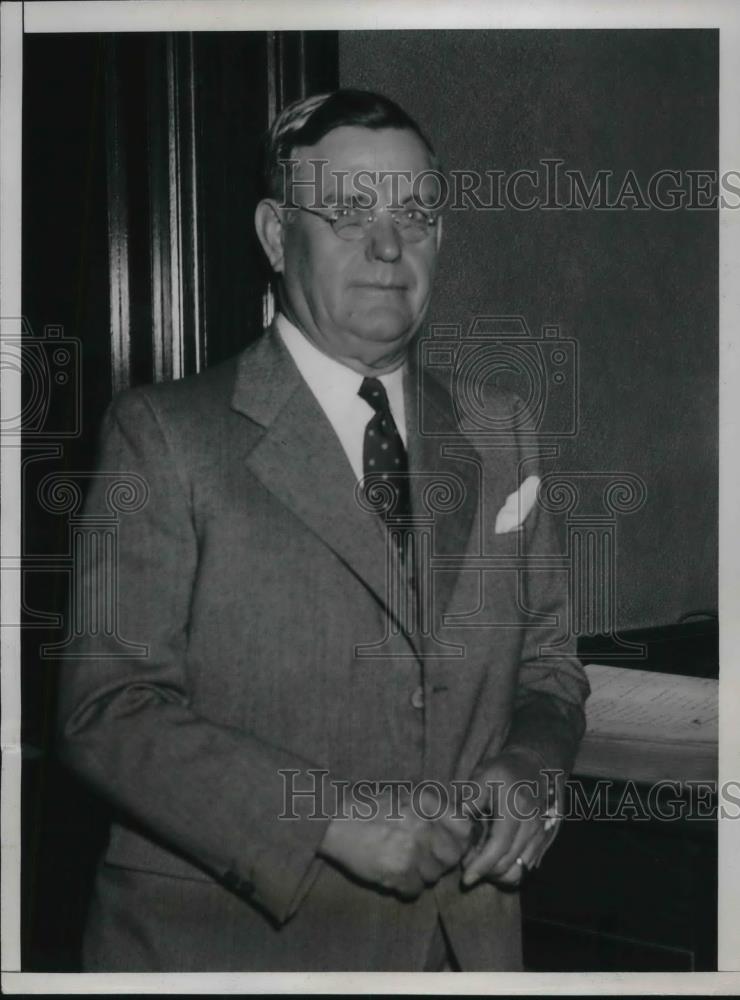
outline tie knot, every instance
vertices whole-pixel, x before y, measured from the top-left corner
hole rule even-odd
[[[385,388],[380,380],[374,377],[365,377],[357,394],[364,400],[377,412],[387,411],[389,407],[387,394]]]

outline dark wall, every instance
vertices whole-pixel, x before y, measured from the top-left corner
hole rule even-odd
[[[64,474],[84,490],[94,465],[99,424],[117,381],[109,303],[109,248],[124,232],[129,260],[130,320],[123,335],[131,347],[130,381],[135,385],[167,375],[156,371],[154,317],[158,305],[152,263],[156,250],[165,255],[170,232],[160,233],[155,221],[169,216],[169,137],[176,131],[179,141],[193,128],[201,218],[195,220],[187,197],[178,220],[187,254],[195,252],[189,237],[198,229],[198,259],[189,263],[189,274],[199,273],[206,367],[240,350],[261,326],[264,279],[253,227],[258,140],[268,121],[269,96],[278,108],[301,94],[336,87],[336,38],[333,33],[267,32],[213,33],[154,33],[25,35],[23,55],[23,314],[28,323],[24,354],[23,553],[24,557],[22,655],[23,732],[22,965],[32,971],[75,971],[79,968],[81,936],[97,856],[106,841],[109,805],[61,767],[53,752],[57,682],[65,661],[42,652],[43,645],[63,642],[71,625],[67,603],[70,516],[57,505],[41,502],[39,489],[47,475]],[[169,41],[178,71],[172,76],[179,118],[174,130],[166,101],[170,78],[167,57]],[[185,371],[193,371],[194,318],[185,315]],[[171,354],[172,323],[162,335],[164,351]],[[117,121],[120,154],[111,141],[111,120]],[[111,222],[112,206],[120,200],[122,221]],[[111,164],[120,162],[120,176],[113,184]],[[193,91],[189,89],[187,65],[193,65]]]
[[[649,494],[645,507],[618,522],[618,625],[626,627],[669,623],[690,610],[716,607],[718,338],[718,219],[715,211],[519,211],[509,208],[499,211],[446,211],[443,258],[429,320],[467,325],[478,314],[522,314],[533,332],[554,323],[580,347],[580,424],[578,436],[562,441],[558,467],[565,470],[626,470],[643,478]],[[536,169],[543,158],[562,158],[563,167],[582,171],[590,180],[599,169],[612,169],[619,183],[630,169],[644,187],[655,171],[718,168],[718,38],[713,31],[377,31],[340,34],[340,83],[380,91],[397,100],[414,115],[435,144],[446,169]]]

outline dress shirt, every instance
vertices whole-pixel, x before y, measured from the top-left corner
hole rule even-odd
[[[276,328],[299,371],[319,403],[332,426],[346,454],[357,480],[363,477],[363,451],[365,430],[368,422],[375,414],[373,408],[357,394],[364,379],[362,375],[321,351],[292,323],[281,313],[277,313]],[[406,446],[406,426],[404,406],[403,375],[405,364],[392,372],[377,376],[385,387],[393,417],[403,441]]]

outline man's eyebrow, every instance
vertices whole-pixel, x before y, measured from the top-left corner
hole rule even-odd
[[[326,194],[325,203],[326,207],[336,208],[349,208],[367,210],[377,207],[386,207],[377,196],[374,200],[370,194],[345,193],[343,198],[338,198],[341,192],[333,191]],[[412,190],[389,207],[401,208],[411,204],[421,208],[425,207],[423,200],[419,199]]]
[[[426,212],[431,212],[431,209],[427,207],[423,199],[417,196],[415,192],[412,191],[398,201],[394,207],[403,208],[407,206],[415,207]]]
[[[334,191],[328,196],[327,201],[332,203],[333,207],[339,207],[368,209],[372,206],[373,198],[368,194],[351,194],[347,191],[341,199],[338,196],[340,192]]]

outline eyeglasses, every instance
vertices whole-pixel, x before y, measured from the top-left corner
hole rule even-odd
[[[366,236],[377,217],[377,213],[372,210],[347,207],[332,210],[329,214],[300,205],[289,206],[301,210],[316,216],[329,224],[337,236],[343,240],[354,241],[362,240]],[[402,240],[408,243],[416,243],[425,240],[436,227],[438,216],[417,207],[395,209],[387,209]]]

